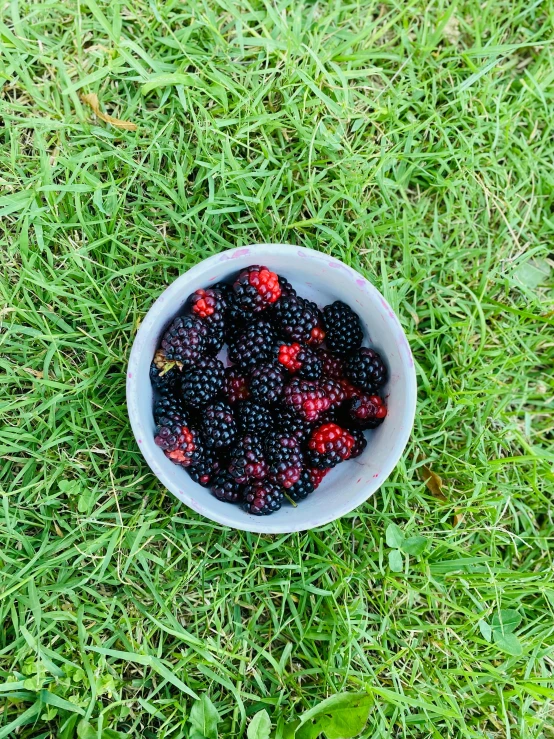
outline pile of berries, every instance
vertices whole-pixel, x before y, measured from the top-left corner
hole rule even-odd
[[[183,467],[195,482],[207,488],[221,501],[240,504],[250,514],[267,515],[279,509],[286,499],[294,506],[313,492],[333,467],[362,453],[367,444],[364,431],[378,427],[388,414],[381,392],[387,380],[387,369],[380,355],[372,348],[362,347],[363,331],[358,315],[346,304],[338,300],[320,310],[316,304],[298,296],[290,282],[263,266],[251,265],[238,274],[234,281],[195,291],[189,298],[182,315],[176,316],[162,337],[149,371],[154,394],[155,442],[172,462]]]

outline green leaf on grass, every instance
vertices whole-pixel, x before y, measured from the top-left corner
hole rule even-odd
[[[502,609],[493,615],[491,622],[492,629],[500,631],[509,634],[515,631],[521,622],[522,618],[520,613],[513,609]]]
[[[189,720],[193,728],[206,739],[217,739],[218,736],[217,725],[220,721],[220,716],[207,694],[204,693],[199,700],[195,701],[191,709]]]
[[[390,523],[386,530],[386,542],[389,547],[394,548],[400,548],[403,543],[405,538],[403,533],[401,529],[394,523]]]
[[[97,739],[97,731],[87,720],[83,720],[78,723],[77,729],[77,737],[80,739]]]
[[[408,538],[404,540],[400,547],[404,553],[415,556],[421,555],[427,546],[427,539],[422,536],[414,536]]]
[[[481,634],[486,641],[490,643],[492,640],[492,627],[483,619],[478,620],[478,626]]]
[[[77,506],[80,513],[88,513],[91,509],[94,502],[95,496],[94,491],[89,488],[85,488],[79,497]]]
[[[300,725],[295,734],[296,739],[316,739],[322,732],[327,739],[351,739],[358,736],[363,730],[367,722],[373,701],[372,697],[365,693],[346,693],[333,696],[317,705],[302,715]]]
[[[248,727],[247,734],[247,739],[270,739],[271,721],[266,710],[264,709],[255,714]]]
[[[394,549],[389,552],[389,566],[392,572],[402,572],[403,568],[403,559],[401,551],[397,549]]]
[[[520,656],[523,650],[519,641],[516,635],[512,633],[503,633],[497,630],[493,630],[494,643],[503,651],[513,656]]]

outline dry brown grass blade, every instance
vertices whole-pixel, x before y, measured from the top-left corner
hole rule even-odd
[[[442,478],[428,467],[424,465],[420,468],[422,478],[432,495],[443,501],[448,500],[442,491],[443,483]]]
[[[127,121],[115,118],[105,113],[100,110],[98,97],[95,93],[81,94],[81,100],[90,106],[97,117],[103,121],[112,125],[117,128],[125,130],[133,131],[137,130],[137,125],[131,121]]]

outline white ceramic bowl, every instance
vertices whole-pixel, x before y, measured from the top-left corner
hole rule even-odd
[[[413,425],[416,399],[416,382],[413,358],[403,330],[395,314],[378,290],[361,275],[335,258],[310,249],[280,244],[261,244],[232,249],[204,260],[179,277],[161,294],[145,317],[137,333],[131,353],[127,376],[127,405],[133,432],[144,457],[155,475],[178,499],[207,518],[233,528],[264,533],[282,533],[306,530],[325,524],[349,512],[370,497],[387,478],[399,460],[407,442]],[[225,279],[251,264],[265,265],[288,279],[299,294],[323,306],[338,299],[350,305],[360,315],[367,343],[381,352],[389,368],[389,380],[386,387],[388,414],[383,424],[369,434],[369,442],[363,454],[357,459],[343,463],[329,473],[317,490],[295,508],[287,503],[278,511],[266,517],[249,516],[241,507],[220,502],[208,490],[193,482],[185,470],[171,463],[153,441],[152,391],[149,378],[149,367],[163,332],[193,291]]]

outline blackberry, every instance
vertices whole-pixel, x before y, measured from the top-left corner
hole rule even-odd
[[[338,380],[342,378],[344,374],[344,368],[342,359],[336,357],[326,350],[320,349],[318,351],[318,355],[322,362],[322,369],[325,376]]]
[[[353,459],[361,455],[365,449],[367,445],[367,440],[362,430],[358,429],[349,429],[349,434],[354,438],[354,442],[349,459]]]
[[[165,455],[173,462],[185,467],[199,462],[203,455],[203,449],[199,433],[189,426],[185,415],[175,414],[170,417],[162,417],[155,433],[155,443],[163,450]]]
[[[315,487],[312,481],[309,470],[303,469],[297,482],[290,487],[287,492],[287,496],[296,502],[305,499],[308,495],[314,491]]]
[[[211,451],[207,451],[202,458],[195,464],[189,466],[185,469],[193,481],[204,487],[208,487],[217,474],[221,471],[224,462]]]
[[[273,416],[270,410],[264,406],[251,400],[240,402],[237,408],[237,418],[238,424],[244,433],[249,433],[264,437],[274,429],[275,423]]]
[[[253,400],[261,404],[268,405],[274,404],[278,402],[283,392],[284,386],[284,374],[279,368],[269,364],[261,364],[252,372],[250,380],[250,394]]]
[[[331,378],[326,378],[320,384],[324,391],[326,396],[329,400],[331,408],[337,407],[344,402],[347,396],[345,391],[341,383]]]
[[[256,265],[252,265],[241,271],[233,286],[236,295],[238,299],[239,305],[245,311],[257,313],[265,309],[279,299],[281,295],[281,289],[278,276],[266,267]]]
[[[359,317],[348,305],[340,301],[336,301],[323,309],[324,323],[327,345],[331,352],[340,356],[344,356],[360,347],[363,339],[363,333]]]
[[[264,362],[271,361],[274,346],[276,339],[274,331],[270,323],[262,319],[258,319],[246,327],[242,333],[230,341],[229,348],[229,357],[231,361],[243,368],[246,372],[250,372],[259,364]]]
[[[225,502],[234,503],[239,502],[243,500],[244,489],[242,485],[237,482],[228,472],[221,472],[215,476],[210,486],[211,491],[217,499]]]
[[[315,468],[308,468],[309,475],[312,483],[314,487],[314,490],[318,488],[321,482],[326,475],[331,471],[330,468],[325,468],[321,469]]]
[[[185,403],[193,407],[200,407],[207,404],[217,396],[223,389],[225,381],[225,372],[223,364],[219,359],[211,357],[201,358],[195,366],[188,370],[183,370],[181,384],[182,396]]]
[[[216,288],[209,288],[207,289],[197,289],[190,297],[190,309],[192,314],[201,320],[205,320],[208,324],[213,321],[223,321],[226,307],[226,301],[224,297],[223,292]]]
[[[231,407],[227,404],[223,402],[216,402],[205,407],[202,411],[200,424],[203,437],[207,448],[212,449],[219,449],[230,446],[234,441],[237,433],[237,427]]]
[[[268,515],[281,508],[284,495],[283,492],[279,486],[266,479],[266,480],[255,482],[247,486],[244,490],[244,507],[247,512],[254,515]]]
[[[317,380],[321,377],[323,364],[321,360],[312,350],[297,343],[293,343],[290,345],[284,344],[277,347],[278,354],[277,361],[292,374],[297,373],[299,377],[310,380]]]
[[[324,468],[333,467],[350,457],[355,443],[354,437],[347,431],[336,424],[332,423],[328,423],[321,426],[313,432],[308,445],[307,459],[310,465],[317,468]]]
[[[330,406],[330,400],[326,397],[324,389],[314,382],[295,377],[291,381],[285,388],[284,393],[284,401],[286,405],[307,421],[316,421]]]
[[[380,425],[384,420],[387,414],[387,409],[384,401],[379,395],[368,395],[362,394],[351,399],[347,407],[349,419],[354,422],[357,427],[361,429],[373,429]]]
[[[307,343],[313,347],[317,347],[322,344],[325,339],[326,335],[324,328],[323,313],[314,302],[305,300],[307,306],[317,318],[317,323],[310,333],[310,337]]]
[[[166,357],[169,361],[174,360],[180,362],[185,366],[189,367],[196,363],[206,351],[207,345],[208,327],[198,318],[192,316],[176,317],[162,337],[161,346],[165,353]]]
[[[273,320],[278,330],[292,342],[306,343],[311,339],[312,330],[318,325],[318,316],[302,297],[291,295],[281,299],[275,306],[273,313]]]
[[[182,399],[178,396],[172,393],[166,393],[154,401],[153,414],[156,425],[167,425],[171,420],[179,417],[183,418],[187,417]],[[162,423],[162,419],[165,419]]]
[[[232,450],[230,454],[230,461],[228,469],[231,476],[239,483],[246,483],[247,481],[263,479],[267,475],[268,467],[264,457],[264,450],[261,438],[253,435],[246,435],[240,439],[238,443]]]
[[[269,471],[273,479],[285,488],[289,488],[299,479],[303,462],[301,450],[298,441],[295,437],[288,437],[283,435],[282,432],[273,432],[267,438],[265,444],[265,450],[266,456],[269,466]]]
[[[278,414],[277,428],[285,435],[294,437],[301,443],[307,441],[313,429],[313,425],[306,421],[289,408],[283,408]]]
[[[152,386],[162,393],[172,391],[175,385],[176,381],[180,375],[180,368],[177,363],[168,361],[164,351],[158,350],[155,354],[150,367],[150,378]]]
[[[372,349],[364,347],[352,354],[346,363],[345,370],[346,377],[356,386],[365,392],[370,394],[383,385],[387,378],[387,370],[383,361],[379,353]]]
[[[231,288],[231,293],[227,297],[227,308],[225,324],[225,338],[228,343],[237,338],[245,329],[248,323],[252,321],[253,314],[246,311],[241,308],[237,297]]]
[[[224,392],[229,403],[234,404],[249,397],[248,381],[244,372],[238,367],[233,366],[225,368],[225,387]]]

